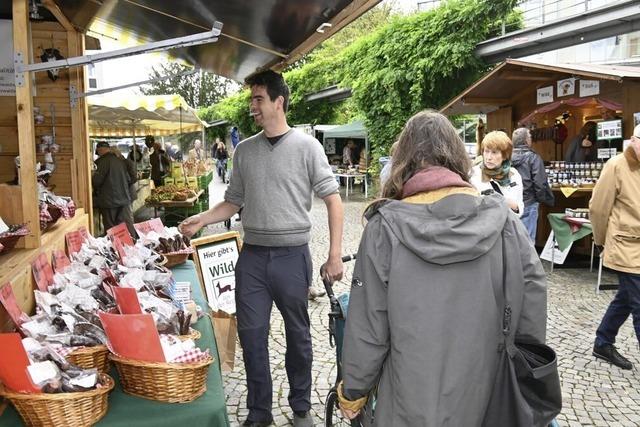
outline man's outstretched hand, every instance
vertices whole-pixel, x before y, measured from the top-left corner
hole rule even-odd
[[[199,216],[200,215],[195,215],[186,219],[178,225],[178,229],[184,236],[190,237],[197,233],[201,229],[203,225]]]

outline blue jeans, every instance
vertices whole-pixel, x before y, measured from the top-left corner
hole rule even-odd
[[[536,237],[537,227],[539,208],[539,203],[534,203],[524,207],[523,212],[520,218],[522,222],[527,230],[531,240],[535,243]]]
[[[613,300],[610,304],[597,330],[596,335],[595,345],[598,346],[615,343],[615,339],[619,329],[631,313],[632,314],[634,329],[637,337],[640,343],[640,274],[618,272],[619,282],[618,290]]]

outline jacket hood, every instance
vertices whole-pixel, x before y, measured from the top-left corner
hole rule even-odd
[[[509,208],[501,195],[478,196],[467,194],[458,194],[454,193],[432,203],[410,203],[398,200],[389,201],[378,208],[378,212],[389,226],[399,242],[426,262],[443,265],[473,260],[487,253],[501,237],[501,233],[509,214]]]
[[[526,159],[526,155],[527,153],[532,151],[527,145],[523,146],[515,147],[513,150],[511,161],[513,167],[518,167],[524,163]]]

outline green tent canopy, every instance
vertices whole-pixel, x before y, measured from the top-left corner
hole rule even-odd
[[[354,122],[336,127],[325,131],[324,134],[323,139],[334,138],[359,138],[367,140],[367,131],[362,121],[354,121]]]
[[[338,138],[346,139],[350,138],[365,139],[365,148],[367,155],[367,169],[369,165],[369,161],[368,157],[370,152],[368,133],[362,121],[354,121],[354,122],[332,128],[325,131],[323,135],[323,146],[327,147],[326,141],[330,138],[334,140]]]

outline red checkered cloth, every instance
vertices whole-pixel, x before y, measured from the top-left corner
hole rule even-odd
[[[209,348],[204,351],[196,347],[195,348],[186,352],[182,355],[174,359],[169,363],[195,363],[207,360],[211,357],[210,355]]]
[[[0,238],[4,238],[18,236],[24,236],[29,234],[29,231],[26,225],[21,225],[19,228],[14,231],[7,231],[3,233],[0,233]]]
[[[186,254],[190,254],[194,252],[194,249],[191,247],[183,249],[182,249],[178,251],[168,252],[170,253],[166,253],[163,255],[171,255]]]
[[[46,228],[47,224],[53,219],[51,215],[48,210],[48,205],[45,203],[40,203],[39,207],[39,211],[40,227],[42,229]]]
[[[51,203],[60,209],[62,217],[66,219],[73,218],[75,214],[76,208],[74,201],[70,198],[66,197],[56,197]]]

